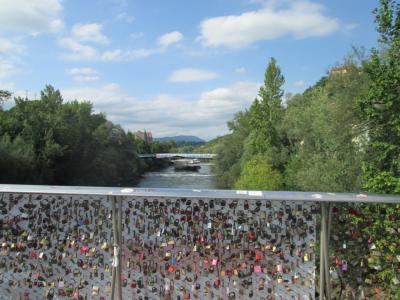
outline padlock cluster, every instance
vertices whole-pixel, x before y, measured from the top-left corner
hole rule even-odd
[[[256,200],[143,197],[123,197],[122,202],[122,232],[121,259],[122,273],[119,277],[122,283],[123,299],[297,299],[315,299],[315,220],[316,208],[312,203]],[[111,200],[105,196],[77,196],[0,194],[0,299],[111,299],[113,246]]]
[[[112,250],[111,246],[113,242],[110,203],[106,197],[39,195],[0,194],[0,246],[0,299],[110,299],[111,287],[111,258]]]
[[[308,299],[315,299],[315,221],[316,207],[313,203],[298,202],[224,199],[168,198],[145,198],[131,199],[127,197],[123,202],[123,211],[122,282],[124,299]]]

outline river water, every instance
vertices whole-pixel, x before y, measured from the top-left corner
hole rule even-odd
[[[176,188],[199,189],[215,189],[214,177],[211,172],[211,164],[207,163],[203,163],[198,171],[175,171],[173,166],[170,166],[160,171],[154,172],[149,172],[145,174],[144,178],[142,178],[137,186],[144,188]]]

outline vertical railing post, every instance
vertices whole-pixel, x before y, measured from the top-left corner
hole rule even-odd
[[[111,196],[112,200],[111,204],[112,208],[112,219],[113,239],[114,243],[113,244],[113,258],[112,281],[112,289],[111,300],[122,300],[122,295],[121,274],[121,256],[120,252],[121,246],[120,240],[121,232],[121,213],[122,207],[121,203],[122,203],[120,199],[118,199],[118,209],[117,206],[117,197]]]
[[[331,283],[330,279],[329,258],[329,229],[330,225],[329,222],[329,218],[330,204],[326,202],[325,206],[325,210],[326,210],[325,214],[326,218],[325,230],[324,245],[324,262],[325,274],[326,292],[326,296],[327,300],[331,300]]]
[[[329,240],[330,236],[329,231],[330,231],[331,215],[331,208],[329,203],[321,202],[321,225],[320,248],[320,284],[319,288],[320,300],[324,299],[329,300],[331,299],[331,294],[329,262]]]
[[[120,298],[118,299],[122,300],[123,297],[122,292],[122,261],[121,257],[122,247],[122,233],[123,235],[122,228],[122,203],[123,199],[120,195],[118,198],[117,196],[118,208],[118,212],[117,217],[118,223],[117,221],[118,231],[118,250],[119,250],[117,254],[119,263],[117,267],[117,278],[118,276],[117,285],[117,290]]]
[[[320,262],[319,293],[319,300],[323,300],[324,299],[325,289],[325,274],[324,253],[324,249],[325,241],[324,243],[325,234],[326,216],[325,203],[321,203],[321,222],[320,245]]]

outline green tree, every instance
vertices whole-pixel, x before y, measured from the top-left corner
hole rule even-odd
[[[265,72],[264,83],[260,88],[259,92],[260,102],[262,110],[266,115],[269,122],[273,123],[279,119],[282,112],[282,99],[284,92],[282,88],[285,81],[284,77],[281,72],[280,68],[277,64],[276,59],[272,57]]]
[[[307,191],[311,190],[328,191],[357,191],[360,186],[361,161],[364,153],[365,136],[361,122],[359,110],[357,110],[357,100],[360,95],[365,94],[368,81],[362,70],[354,64],[341,66],[335,69],[346,71],[342,73],[332,72],[321,81],[301,95],[297,95],[288,103],[282,126],[288,136],[290,157],[285,168],[285,183],[287,189],[302,190]]]
[[[365,187],[371,191],[389,193],[400,192],[400,75],[400,4],[389,0],[381,0],[380,8],[376,10],[376,20],[378,32],[380,33],[380,41],[383,47],[382,51],[373,50],[370,61],[365,64],[365,70],[369,77],[371,82],[367,96],[360,100],[360,106],[364,114],[365,121],[368,125],[368,133],[369,141],[367,151],[367,157],[363,167],[364,173]]]
[[[264,190],[279,190],[282,186],[282,175],[278,171],[273,169],[272,165],[267,160],[269,159],[261,155],[256,155],[249,161],[245,165],[241,173],[241,175],[234,185],[236,189]]]
[[[249,141],[250,148],[248,150],[253,154],[264,153],[273,147],[278,146],[279,142],[276,128],[282,117],[283,111],[282,100],[283,92],[282,87],[284,83],[284,78],[279,67],[273,57],[269,63],[265,72],[264,83],[260,88],[259,93],[259,98],[255,99],[249,110],[251,131]]]
[[[35,156],[32,145],[19,136],[12,140],[10,136],[6,134],[0,137],[0,183],[7,183],[11,182],[24,183],[35,183],[34,179],[36,174],[34,168]]]
[[[242,165],[241,161],[244,149],[244,141],[248,138],[250,131],[249,118],[249,114],[246,110],[245,112],[238,112],[235,116],[233,120],[228,122],[228,127],[231,133],[219,139],[218,145],[215,146],[215,150],[217,155],[213,169],[217,179],[217,186],[221,188],[232,188],[234,184],[239,177],[242,169]]]

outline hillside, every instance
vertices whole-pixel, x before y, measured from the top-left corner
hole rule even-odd
[[[179,135],[179,136],[164,137],[154,138],[154,140],[159,141],[167,141],[184,142],[190,142],[201,143],[205,143],[205,140],[202,139],[196,136]]]

